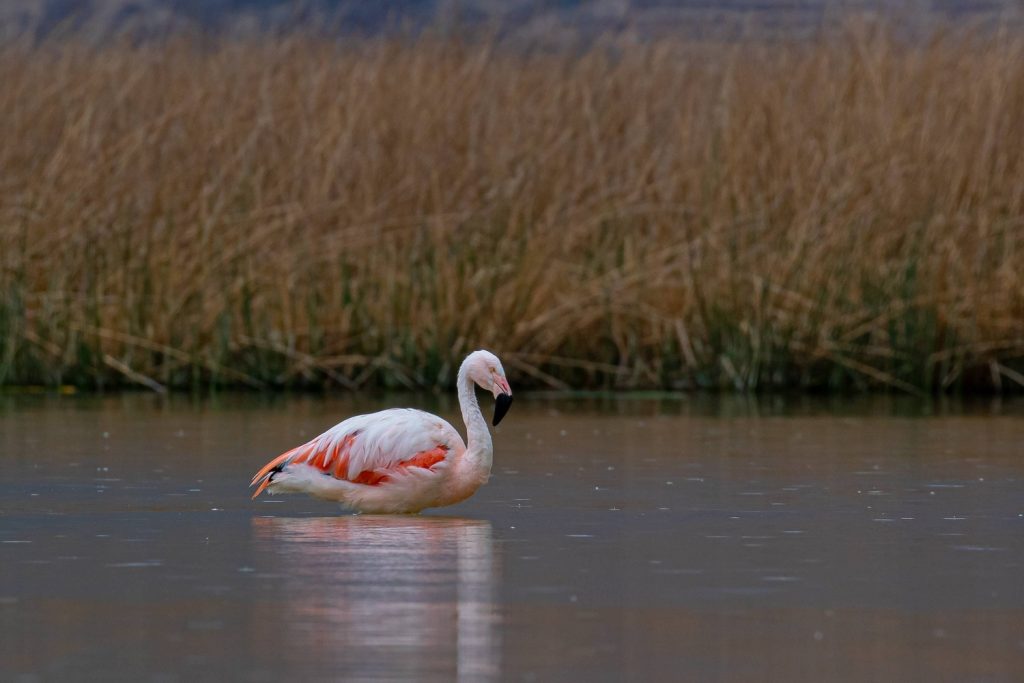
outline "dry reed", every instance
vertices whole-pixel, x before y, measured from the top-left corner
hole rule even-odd
[[[442,386],[451,384],[459,357],[478,346],[501,352],[516,384],[582,388],[775,387],[856,388],[886,386],[917,392],[1024,385],[1024,46],[1019,35],[943,36],[908,46],[878,28],[853,25],[815,41],[796,44],[603,43],[570,55],[429,40],[331,44],[298,36],[209,46],[189,41],[90,50],[70,42],[0,52],[0,383],[175,386],[238,385]]]

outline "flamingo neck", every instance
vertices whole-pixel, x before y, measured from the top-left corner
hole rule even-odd
[[[475,393],[475,384],[469,376],[467,364],[465,361],[460,368],[457,381],[459,402],[463,417],[467,430],[467,450],[465,456],[470,462],[489,473],[493,458],[493,446],[491,436],[486,421],[481,412]]]

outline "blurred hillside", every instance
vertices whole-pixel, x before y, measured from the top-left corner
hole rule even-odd
[[[13,0],[0,2],[0,39],[27,38],[35,40],[74,32],[98,40],[125,33],[149,38],[184,29],[239,34],[314,26],[327,31],[375,35],[396,31],[415,31],[427,26],[439,28],[487,26],[501,34],[535,42],[556,42],[568,36],[623,32],[645,37],[658,37],[679,32],[736,36],[752,30],[793,35],[809,31],[851,12],[882,13],[918,24],[947,19],[982,21],[1019,14],[1021,3],[1010,0],[906,0],[898,3],[881,0],[392,0],[388,2],[355,2],[348,0]]]

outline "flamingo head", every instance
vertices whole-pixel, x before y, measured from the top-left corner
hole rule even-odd
[[[512,402],[512,392],[507,380],[501,363],[497,356],[487,350],[480,350],[473,353],[467,358],[468,372],[469,377],[479,386],[492,393],[496,401],[495,411],[492,424],[497,426],[507,412]]]

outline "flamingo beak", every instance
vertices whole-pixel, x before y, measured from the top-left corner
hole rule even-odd
[[[505,377],[496,377],[493,390],[496,401],[495,410],[492,422],[494,426],[498,425],[508,411],[512,401],[511,390]]]
[[[512,399],[511,394],[505,393],[500,393],[496,398],[496,404],[492,424],[496,427],[511,407]]]

